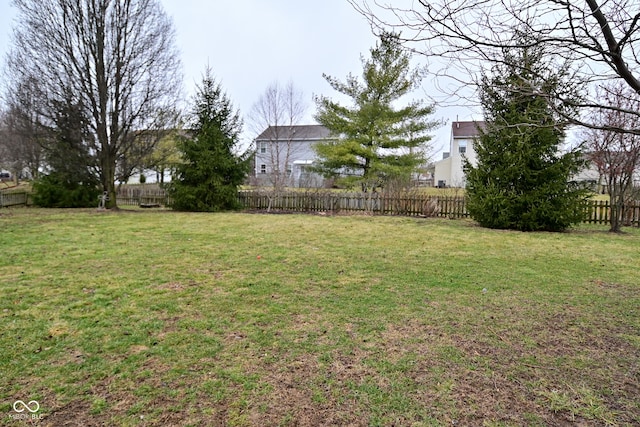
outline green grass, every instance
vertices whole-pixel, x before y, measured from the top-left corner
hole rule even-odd
[[[606,227],[580,227],[568,233],[524,233],[481,229],[466,221],[377,217],[223,214],[184,214],[175,212],[8,209],[0,210],[0,425],[16,425],[12,404],[17,400],[38,400],[44,425],[275,425],[460,425],[637,425],[640,421],[640,272],[640,230],[632,229],[621,235],[605,233]]]

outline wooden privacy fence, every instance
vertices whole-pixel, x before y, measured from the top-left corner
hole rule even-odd
[[[0,208],[4,207],[19,206],[26,206],[31,204],[31,193],[26,191],[18,191],[6,192],[2,191],[4,192],[0,192]]]
[[[307,213],[319,212],[340,213],[368,213],[382,215],[422,216],[433,217],[464,218],[469,216],[464,197],[449,197],[433,196],[416,193],[410,193],[387,195],[379,193],[363,193],[323,191],[295,191],[274,193],[269,191],[246,190],[238,192],[238,200],[246,210],[265,210]],[[122,206],[168,206],[171,202],[163,189],[157,188],[129,188],[117,193],[117,203]],[[584,203],[585,217],[583,222],[595,224],[609,224],[611,217],[611,206],[609,201],[590,200]],[[0,195],[0,207],[31,205],[31,192],[2,191]],[[626,205],[623,210],[623,225],[640,227],[640,200]]]
[[[140,206],[144,207],[157,206],[165,206],[171,203],[164,189],[154,186],[147,187],[141,186],[128,186],[126,187],[121,187],[117,193],[117,203],[122,206]]]
[[[239,200],[246,209],[253,210],[267,210],[293,212],[330,212],[334,213],[365,212],[382,215],[397,215],[460,218],[469,217],[466,207],[465,197],[445,197],[411,193],[388,195],[377,193],[370,194],[360,193],[324,192],[292,192],[276,193],[265,191],[242,191],[238,193]],[[585,215],[584,223],[609,224],[611,212],[609,201],[604,201],[591,200],[584,203]],[[640,202],[635,202],[624,206],[624,225],[640,227]]]
[[[587,223],[604,224],[609,224],[611,219],[611,205],[609,201],[597,201],[593,200],[586,203],[585,208],[586,214],[583,222]],[[640,201],[637,201],[623,205],[622,224],[626,226],[633,226],[640,227]]]
[[[274,193],[262,191],[241,191],[238,195],[240,203],[248,210],[265,210],[299,212],[370,213],[384,215],[431,216],[463,218],[469,216],[467,214],[464,197],[438,197],[423,195],[404,194],[400,195],[386,195],[378,193],[313,192],[294,192]]]

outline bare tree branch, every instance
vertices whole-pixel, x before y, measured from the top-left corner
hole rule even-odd
[[[13,0],[19,13],[13,40],[13,48],[8,58],[7,73],[11,82],[29,79],[36,80],[46,100],[41,114],[52,117],[52,104],[73,94],[73,102],[86,107],[95,144],[90,148],[97,158],[103,189],[109,192],[111,207],[115,206],[115,175],[127,175],[127,170],[118,170],[118,161],[126,158],[136,142],[133,136],[136,132],[161,128],[172,115],[165,113],[174,108],[179,94],[182,76],[172,23],[158,0]],[[15,85],[10,85],[9,91],[15,90]]]
[[[17,89],[4,98],[8,109],[3,115],[0,125],[3,129],[4,137],[0,144],[4,153],[0,162],[15,174],[16,178],[25,170],[33,178],[37,178],[43,165],[43,151],[48,142],[51,133],[47,119],[40,114],[42,94],[38,90],[37,82],[31,81],[19,81],[17,85]]]
[[[302,92],[294,86],[293,82],[288,82],[284,87],[275,81],[269,86],[252,107],[249,120],[251,129],[256,136],[262,135],[266,137],[262,142],[265,147],[255,147],[258,151],[257,155],[268,162],[266,176],[270,184],[276,193],[283,190],[289,183],[290,179],[291,163],[295,155],[304,148],[294,143],[305,135],[296,134],[296,127],[304,117],[308,107],[304,100]]]
[[[620,132],[619,129],[640,127],[640,118],[635,112],[640,111],[640,97],[627,86],[619,82],[604,86],[597,94],[612,105],[620,106],[620,110],[593,110],[591,117],[593,123],[600,127],[583,132],[589,158],[606,182],[610,198],[612,212],[611,219],[611,231],[615,232],[619,231],[624,222],[625,215],[624,207],[628,199],[633,197],[632,191],[636,185],[640,185],[640,171],[640,135],[631,135]]]
[[[474,89],[483,69],[500,60],[502,49],[525,48],[511,37],[516,29],[535,35],[535,43],[544,44],[551,53],[551,62],[570,62],[574,71],[574,79],[591,91],[583,105],[605,110],[615,110],[620,107],[606,104],[597,98],[595,89],[610,80],[622,81],[635,92],[640,93],[640,60],[638,56],[640,45],[640,3],[633,0],[610,0],[602,2],[595,0],[576,1],[560,0],[527,0],[517,1],[491,0],[402,0],[391,2],[375,0],[348,0],[357,11],[367,17],[375,33],[379,33],[390,27],[401,32],[405,44],[428,59],[432,69],[441,63],[440,68],[430,70],[438,79],[439,87],[449,95],[448,104],[478,105]],[[584,117],[574,119],[574,124],[597,126]],[[638,134],[640,129],[632,128],[623,131]]]

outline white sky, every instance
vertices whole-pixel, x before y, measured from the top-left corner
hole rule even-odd
[[[189,97],[208,63],[235,106],[245,118],[254,103],[270,84],[277,81],[284,84],[290,80],[303,92],[309,104],[307,123],[312,123],[315,106],[312,100],[313,95],[323,95],[343,100],[322,77],[323,72],[344,81],[348,73],[361,75],[360,55],[368,56],[368,51],[377,42],[365,19],[354,10],[346,0],[327,0],[310,2],[297,0],[243,0],[233,1],[161,0],[166,12],[172,17],[183,64],[185,97]],[[437,106],[433,119],[447,121],[446,125],[433,132],[434,160],[441,158],[440,151],[448,151],[451,120],[474,120],[469,109]],[[0,0],[0,57],[3,61],[10,44],[11,29],[17,13],[9,0]],[[433,85],[425,78],[423,92],[416,91],[415,98],[435,95]],[[254,136],[244,133],[244,142],[248,143]]]

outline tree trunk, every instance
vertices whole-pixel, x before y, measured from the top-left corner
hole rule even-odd
[[[115,157],[108,154],[108,152],[103,151],[101,161],[101,167],[102,171],[101,176],[101,182],[103,191],[107,193],[108,197],[105,206],[108,209],[118,209],[116,197],[115,176]]]
[[[615,195],[611,194],[610,199],[610,206],[611,212],[610,224],[611,226],[609,232],[619,233],[621,231],[621,227],[623,215],[624,204],[623,195]]]

